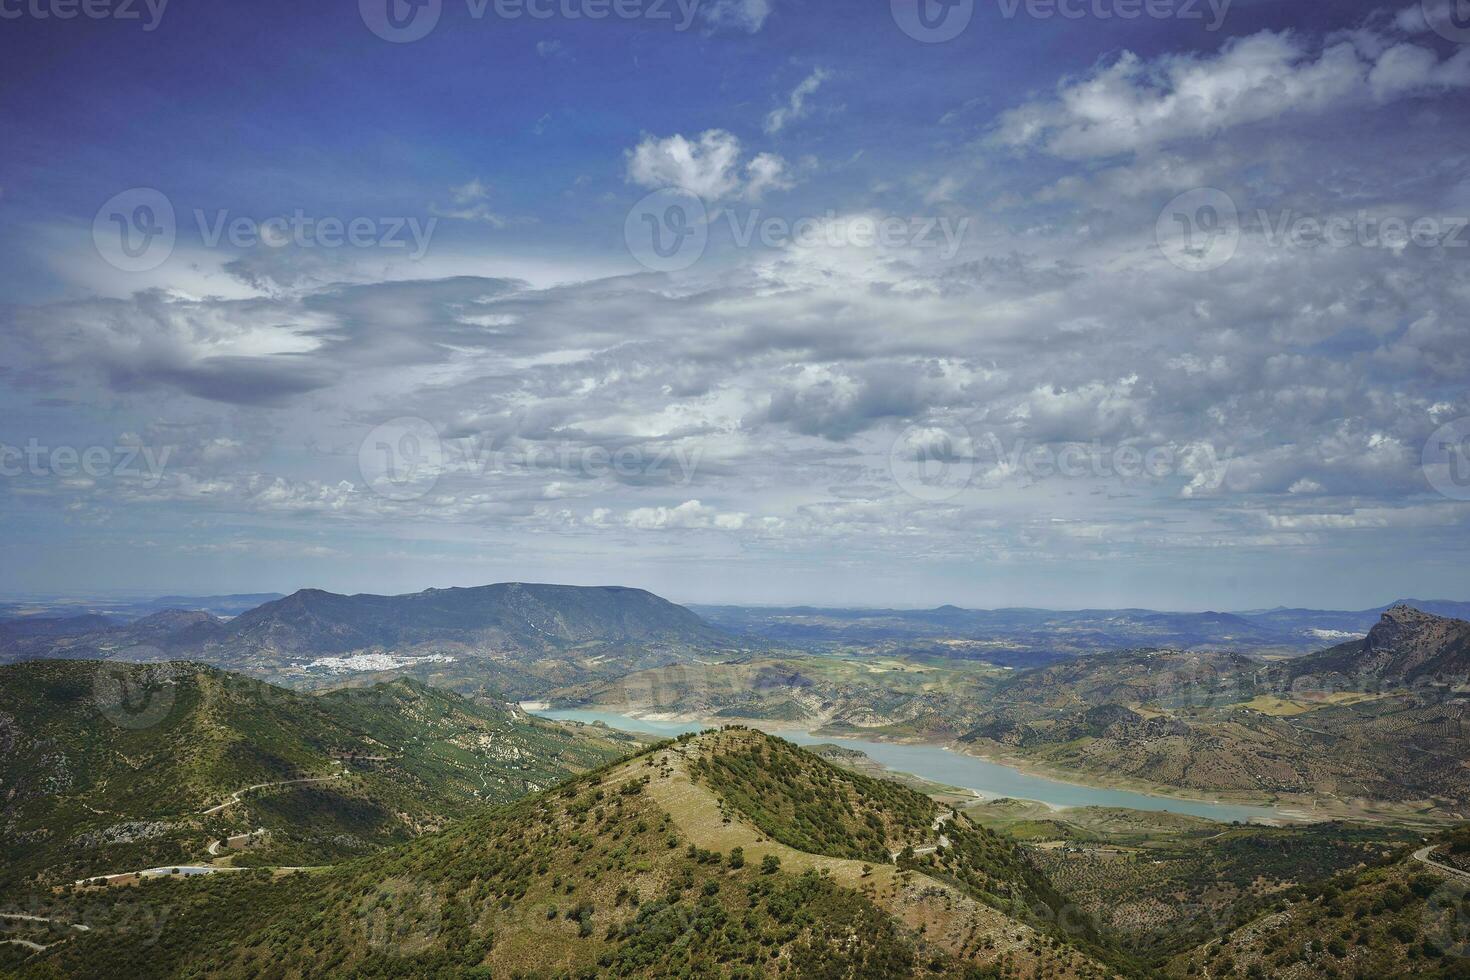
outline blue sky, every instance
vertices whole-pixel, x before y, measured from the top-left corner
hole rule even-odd
[[[515,579],[639,585],[685,601],[1246,608],[1284,603],[1366,607],[1405,594],[1462,598],[1470,591],[1467,358],[1470,46],[1433,0],[1425,4],[1155,3],[1160,16],[1124,17],[1129,0],[985,5],[942,44],[910,36],[915,0],[837,6],[781,0],[705,0],[685,6],[625,1],[637,18],[586,19],[597,0],[558,0],[551,17],[510,19],[447,0],[426,37],[395,44],[374,33],[388,2],[131,5],[140,18],[57,18],[58,0],[7,0],[0,16],[0,523],[23,560],[0,568],[4,592],[343,590],[394,591]],[[654,228],[684,245],[667,260],[648,250]]]

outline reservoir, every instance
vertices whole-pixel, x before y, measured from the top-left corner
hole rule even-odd
[[[1017,769],[934,745],[893,743],[843,737],[819,736],[795,729],[770,726],[762,729],[799,745],[832,744],[861,751],[889,769],[909,773],[939,783],[972,790],[986,798],[1010,798],[1035,801],[1058,807],[1097,806],[1186,814],[1226,822],[1274,821],[1293,820],[1292,815],[1268,806],[1251,806],[1167,797],[1075,784],[1028,774]],[[723,722],[680,722],[645,720],[613,712],[591,709],[537,710],[536,715],[553,720],[590,723],[601,722],[614,729],[669,737],[719,726]]]

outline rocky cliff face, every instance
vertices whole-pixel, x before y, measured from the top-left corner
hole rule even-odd
[[[1331,648],[1293,662],[1288,669],[1292,677],[1331,674],[1403,685],[1423,682],[1470,683],[1470,622],[1435,615],[1401,603],[1386,610],[1365,639]]]

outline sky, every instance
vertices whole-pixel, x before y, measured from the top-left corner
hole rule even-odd
[[[0,534],[0,592],[17,595],[293,591],[395,592],[512,580],[632,585],[688,602],[1243,609],[1280,605],[1364,608],[1402,597],[1470,599],[1470,25],[1446,5],[1266,0],[352,0],[218,4],[181,0],[0,0]]]

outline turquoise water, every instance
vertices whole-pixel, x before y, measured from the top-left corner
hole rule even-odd
[[[800,745],[833,744],[861,751],[889,768],[948,785],[974,790],[987,798],[1005,797],[1037,801],[1055,806],[1103,806],[1186,814],[1226,822],[1290,819],[1283,812],[1271,807],[1224,804],[1164,797],[1074,784],[1027,774],[1016,769],[934,745],[916,745],[813,735],[803,731],[772,726],[765,730]],[[589,723],[600,721],[612,728],[671,737],[718,726],[720,722],[666,722],[637,719],[617,713],[590,709],[544,710],[534,713],[548,719]]]

